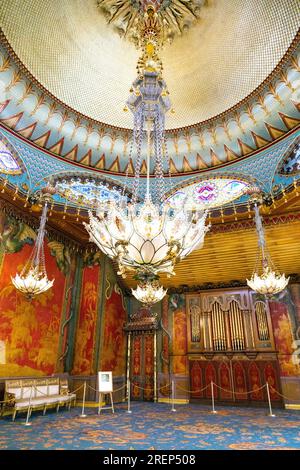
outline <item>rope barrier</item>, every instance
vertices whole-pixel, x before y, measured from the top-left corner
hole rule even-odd
[[[256,389],[244,392],[239,392],[235,390],[226,389],[213,382],[214,386],[223,391],[229,393],[236,395],[246,395],[257,392],[265,388],[266,384]],[[186,389],[175,383],[175,388],[177,388],[184,392],[193,394],[201,392],[209,388],[210,384],[207,385],[201,389],[195,390]],[[280,396],[286,400],[295,401],[300,401],[300,400],[292,399],[282,394],[275,389],[270,384],[270,388]],[[148,388],[142,387],[135,383],[131,383],[132,387],[135,387],[141,390],[148,391],[154,391],[154,388]],[[111,393],[115,393],[122,390],[126,388],[126,383],[120,387]],[[157,391],[160,391],[171,386],[171,383],[158,388]],[[89,388],[98,393],[98,390],[87,384]],[[72,393],[77,391],[83,387],[82,385],[76,389]],[[9,402],[14,400],[12,400],[0,402],[1,403]]]
[[[270,412],[269,416],[275,417],[272,411],[270,395],[269,392],[269,388],[279,396],[286,400],[293,402],[293,401],[300,402],[300,399],[292,399],[283,394],[278,391],[271,385],[267,382],[261,387],[245,392],[240,392],[233,390],[226,389],[212,381],[201,389],[193,390],[186,389],[172,381],[170,383],[160,387],[156,390],[159,391],[172,387],[172,391],[169,391],[169,395],[168,399],[170,404],[172,401],[172,411],[176,411],[174,405],[176,387],[183,392],[193,394],[202,392],[211,386],[213,413],[217,413],[214,408],[214,393],[213,386],[216,386],[220,390],[233,395],[248,395],[252,393],[255,393],[267,387],[267,392]],[[31,414],[31,401],[32,391],[35,390],[41,395],[48,396],[48,394],[41,391],[36,385],[32,385],[30,395],[26,421],[25,425],[30,425],[29,419]],[[85,395],[86,386],[87,387],[96,392],[100,391],[89,385],[85,382],[71,392],[68,391],[68,394],[77,392],[84,387],[84,394],[82,412],[80,416],[83,417],[87,417],[84,413]],[[137,383],[132,383],[128,382],[111,392],[114,393],[120,391],[131,385],[141,390],[154,392],[154,388],[147,388],[139,386]],[[17,402],[15,398],[10,398],[5,400],[0,401],[0,405]],[[130,393],[128,396],[128,413],[131,413],[130,408]]]
[[[112,393],[115,393],[121,390],[126,388],[126,384],[123,384],[120,388],[113,390]],[[92,390],[96,392],[98,392],[100,391],[94,388],[88,384],[87,383],[87,387],[88,387]],[[103,393],[105,393],[104,391]],[[109,393],[108,391],[107,393]]]
[[[152,391],[154,391],[154,388],[146,388],[138,386],[136,383],[132,383],[132,386],[137,388],[141,390]]]
[[[81,385],[76,389],[69,393],[74,393],[78,391],[79,390],[84,387],[84,384]]]
[[[283,398],[287,399],[285,400],[293,401],[297,401],[297,402],[299,401],[300,403],[300,400],[298,399],[294,399],[294,398],[292,399],[287,397],[276,390],[273,386],[269,384],[269,386],[272,390],[273,391],[277,393],[277,394]]]
[[[87,387],[96,392],[98,392],[98,390],[94,388],[88,384],[87,383]]]
[[[50,397],[52,396],[48,394],[43,392],[37,388],[38,387],[34,385],[31,387],[39,393],[39,394],[45,396]],[[81,386],[77,388],[74,392],[69,392],[68,390],[68,394],[63,396],[69,396],[76,391],[77,391],[85,385],[81,385]]]
[[[120,388],[113,390],[113,393],[117,392],[126,388],[126,384],[122,385]]]
[[[147,388],[141,387],[135,383],[133,382],[131,382],[131,385],[134,387],[136,387],[142,390],[150,391],[154,391],[154,388]],[[167,385],[157,388],[157,391],[159,391],[165,388],[167,388],[171,386],[171,383],[167,384]]]
[[[157,389],[158,390],[164,390],[162,389],[167,388],[171,386],[171,383],[168,384]]]
[[[263,386],[256,389],[244,392],[239,392],[232,390],[225,389],[216,384],[217,383],[212,382],[216,387],[228,393],[234,394],[238,394],[247,395],[251,393],[254,393],[266,387],[266,384],[263,385]]]
[[[177,388],[187,393],[200,393],[200,392],[205,390],[206,389],[211,385],[209,384],[201,389],[197,390],[191,390],[185,389],[181,387],[177,384],[175,384],[176,388]]]

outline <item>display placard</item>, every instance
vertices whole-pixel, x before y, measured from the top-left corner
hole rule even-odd
[[[112,371],[99,371],[98,374],[98,388],[99,392],[105,393],[112,392],[113,390]]]

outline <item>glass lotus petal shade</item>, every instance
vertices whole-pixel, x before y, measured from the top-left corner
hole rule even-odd
[[[125,275],[125,270],[136,270],[142,273],[154,274],[164,272],[173,275],[173,269],[176,262],[187,255],[196,248],[202,248],[205,234],[209,228],[205,226],[206,215],[192,211],[186,211],[182,208],[176,211],[172,210],[167,203],[162,207],[157,206],[148,199],[142,204],[130,205],[124,209],[111,200],[109,208],[97,211],[97,218],[90,213],[90,222],[86,227],[90,235],[90,239],[107,255],[119,261],[119,274]]]
[[[157,281],[148,282],[139,284],[136,289],[131,289],[132,293],[136,299],[145,305],[150,306],[162,300],[166,294],[168,290],[163,289],[163,287],[159,285]]]
[[[46,275],[43,276],[38,270],[37,268],[28,271],[27,276],[16,274],[15,278],[12,278],[13,285],[28,298],[30,299],[52,287],[55,280],[49,281]]]
[[[279,293],[285,289],[289,281],[289,278],[285,278],[285,274],[278,273],[267,250],[262,222],[259,212],[259,208],[256,203],[254,207],[255,214],[256,232],[257,230],[259,248],[256,265],[254,271],[250,280],[247,279],[247,285],[254,291],[260,294],[267,295],[274,295]]]
[[[166,85],[152,64],[150,68],[145,65],[143,72],[135,81],[132,86],[132,93],[127,103],[134,116],[133,147],[136,151],[135,170],[132,195],[129,201],[124,196],[122,201],[111,200],[100,204],[95,216],[89,212],[89,223],[84,223],[92,241],[108,256],[117,261],[119,268],[118,274],[126,277],[126,270],[134,270],[144,278],[145,274],[149,274],[149,278],[163,272],[172,275],[175,263],[189,254],[192,250],[202,247],[205,235],[208,229],[205,225],[207,212],[203,209],[191,208],[182,201],[181,205],[174,206],[165,198],[164,157],[166,150],[164,134],[165,128],[165,114],[170,108],[170,101],[166,92]],[[141,149],[146,143],[147,149],[147,167],[146,190],[140,183],[141,159]],[[154,160],[154,177],[150,189],[150,160]],[[145,64],[149,63],[144,59]]]
[[[278,293],[285,289],[289,281],[288,277],[287,280],[284,274],[279,274],[271,270],[268,266],[263,269],[261,276],[256,273],[253,274],[250,280],[247,280],[248,286],[253,290],[258,293],[266,295],[273,295]]]
[[[30,300],[36,296],[46,291],[53,286],[54,280],[49,280],[47,276],[45,265],[44,248],[43,249],[46,218],[47,212],[47,201],[43,208],[40,225],[38,232],[36,241],[33,250],[29,259],[20,274],[16,274],[14,278],[12,276],[11,278],[13,285]]]

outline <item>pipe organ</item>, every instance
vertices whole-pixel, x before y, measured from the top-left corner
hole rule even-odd
[[[187,294],[187,308],[188,326],[189,348],[190,352],[196,351],[194,350],[215,352],[222,351],[248,351],[274,349],[274,345],[270,317],[267,303],[262,301],[255,301],[251,292],[246,289],[243,291],[234,292],[236,291],[213,293],[210,291],[209,293],[191,294]]]
[[[207,291],[186,295],[187,340],[191,390],[204,387],[212,380],[224,389],[216,389],[216,399],[223,400],[248,400],[257,401],[266,399],[265,391],[254,392],[248,396],[244,392],[261,387],[267,380],[273,382],[273,387],[280,391],[280,386],[277,356],[275,348],[268,302],[255,299],[255,293],[246,288],[237,290],[227,289],[220,291]],[[201,394],[191,392],[191,398],[208,398],[210,392],[209,390]],[[280,401],[278,395],[274,394],[273,400]],[[235,391],[233,393],[223,392],[227,389]]]

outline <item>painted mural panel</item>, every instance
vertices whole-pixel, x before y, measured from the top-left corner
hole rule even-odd
[[[173,373],[176,374],[186,375],[187,373],[187,365],[188,361],[187,360],[187,356],[173,356]]]
[[[213,381],[214,385],[216,382],[216,371],[215,367],[212,363],[208,363],[210,364],[205,365],[205,384],[208,385],[212,383]],[[206,396],[207,398],[211,398],[212,394],[212,390],[210,386],[205,390]],[[213,384],[213,389],[214,397],[217,397],[218,390],[215,384],[214,386]]]
[[[167,295],[163,300],[162,305],[162,351],[161,355],[162,363],[162,372],[166,373],[166,375],[169,371],[169,342],[170,336],[168,332],[168,313],[169,299]]]
[[[219,391],[221,400],[222,399],[233,399],[232,388],[230,377],[230,369],[228,365],[224,362],[222,362],[219,367],[219,383],[221,388]]]
[[[235,362],[233,365],[233,375],[235,392],[235,396],[237,400],[247,400],[249,395],[245,392],[248,392],[246,382],[245,369],[245,365],[240,363],[241,362]]]
[[[174,305],[173,312],[174,310],[173,317],[173,345],[172,349],[173,355],[185,355],[187,351],[187,325],[184,296],[178,296],[178,299],[174,300],[173,297],[175,296],[170,297],[170,304],[172,301]]]
[[[131,391],[133,399],[139,399],[141,396],[141,388],[140,378],[142,367],[141,361],[142,341],[142,336],[134,336],[132,342],[132,349],[131,364],[132,378],[131,376],[132,389]]]
[[[76,333],[75,350],[74,363],[72,373],[76,375],[90,375],[94,373],[93,368],[93,356],[95,348],[95,330],[97,322],[98,303],[102,293],[99,291],[100,269],[99,264],[91,267],[85,267],[83,271],[81,287],[81,297],[79,315]]]
[[[120,376],[125,375],[126,359],[126,337],[123,328],[126,318],[126,312],[121,292],[117,284],[115,284],[110,293],[106,297],[104,315],[102,348],[100,362],[101,366],[101,370],[107,370],[112,371],[114,376]]]
[[[285,304],[277,302],[269,302],[275,342],[276,348],[278,351],[278,356],[280,368],[280,376],[295,376],[300,375],[300,366],[292,361],[292,357],[294,350],[293,346],[294,342],[289,315]]]
[[[194,360],[196,361],[191,361],[190,374],[190,379],[192,394],[191,392],[191,397],[194,398],[202,398],[204,395],[202,377],[202,371],[198,361]]]
[[[260,374],[260,372],[258,366],[255,362],[252,362],[249,367],[248,371],[249,383],[249,387],[251,391],[250,396],[251,399],[257,401],[262,400],[264,399],[262,385]]]
[[[264,377],[266,382],[268,382],[269,386],[269,391],[271,400],[280,400],[280,396],[278,395],[277,391],[279,391],[279,386],[277,380],[277,376],[276,372],[272,363],[269,363],[265,365],[264,372]]]
[[[66,276],[58,269],[56,257],[52,256],[48,247],[45,242],[45,257],[48,275],[49,279],[56,278],[53,287],[30,302],[13,287],[11,280],[11,276],[20,271],[27,260],[32,250],[32,246],[26,243],[18,237],[6,236],[8,232],[6,228],[2,234],[2,242],[6,249],[6,254],[3,255],[0,279],[0,340],[3,346],[2,359],[0,366],[0,376],[48,375],[54,373],[57,369],[60,324],[65,296]]]
[[[144,389],[144,400],[152,400],[154,392],[153,391],[154,361],[154,338],[152,334],[150,335],[144,335],[144,374],[145,378]]]

